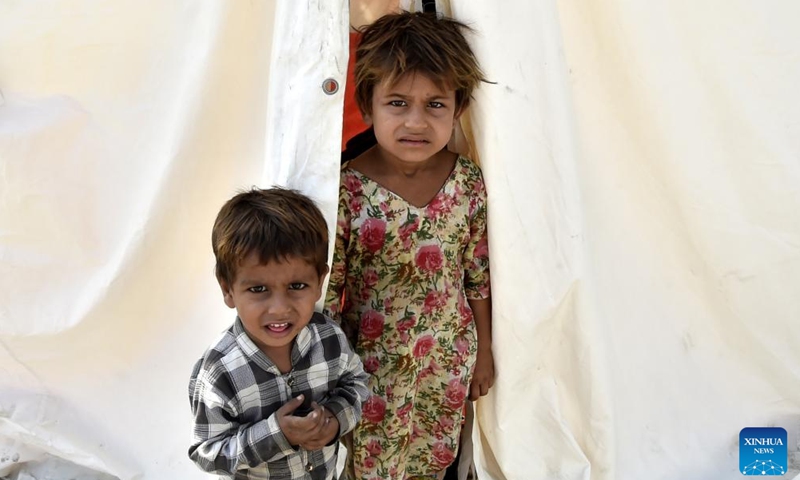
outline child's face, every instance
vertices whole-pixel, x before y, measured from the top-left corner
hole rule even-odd
[[[459,112],[455,112],[455,91],[450,89],[442,90],[424,74],[410,74],[403,77],[394,85],[387,85],[385,81],[375,87],[372,100],[372,114],[364,116],[366,123],[373,125],[378,144],[384,151],[402,162],[417,163],[427,160],[444,148],[449,141]]]
[[[275,356],[291,351],[292,341],[309,322],[314,312],[315,304],[320,297],[324,275],[320,276],[314,266],[302,258],[288,257],[281,262],[272,261],[266,264],[260,264],[258,255],[253,253],[248,255],[236,271],[235,279],[231,285],[227,285],[224,281],[220,281],[226,305],[236,309],[249,336],[258,347],[274,361]]]

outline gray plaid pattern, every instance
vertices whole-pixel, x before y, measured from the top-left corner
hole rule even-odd
[[[333,479],[335,472],[338,440],[320,450],[310,451],[291,447],[279,427],[275,413],[280,406],[302,393],[308,402],[314,400],[335,414],[340,426],[339,437],[353,429],[361,416],[361,404],[368,396],[367,382],[368,377],[359,358],[351,349],[340,327],[323,314],[315,313],[307,327],[299,333],[292,348],[292,371],[283,375],[248,337],[239,319],[224,333],[194,366],[189,385],[189,397],[194,420],[194,436],[188,455],[204,471],[236,479],[307,479],[312,480]]]

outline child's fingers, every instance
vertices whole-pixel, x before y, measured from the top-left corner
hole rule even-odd
[[[291,415],[303,402],[304,398],[305,397],[301,394],[294,398],[293,398],[279,408],[276,412],[280,416],[284,416]]]

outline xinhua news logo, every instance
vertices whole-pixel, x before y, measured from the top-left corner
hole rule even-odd
[[[739,470],[744,475],[785,475],[787,468],[787,433],[785,429],[778,427],[749,427],[741,430],[739,438]]]

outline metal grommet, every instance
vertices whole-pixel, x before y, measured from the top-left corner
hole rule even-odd
[[[323,91],[328,95],[332,95],[338,92],[339,88],[339,84],[334,78],[328,78],[323,81],[322,86]]]

